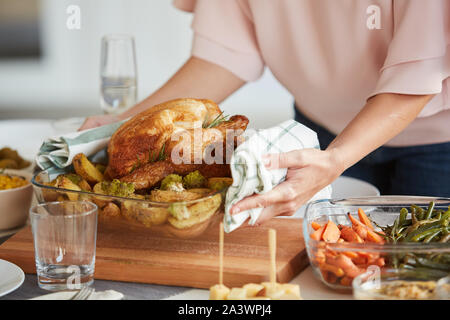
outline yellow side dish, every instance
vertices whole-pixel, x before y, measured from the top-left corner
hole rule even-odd
[[[4,175],[0,175],[0,190],[5,190],[17,188],[27,185],[29,182],[21,177],[15,176]]]

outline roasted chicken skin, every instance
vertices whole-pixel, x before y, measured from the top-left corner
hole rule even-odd
[[[244,116],[237,115],[212,127],[214,120],[221,116],[221,111],[217,104],[209,100],[189,99],[176,99],[153,107],[135,116],[120,127],[113,135],[108,146],[109,163],[106,172],[107,176],[111,178],[118,178],[123,181],[134,183],[136,189],[143,189],[152,187],[170,173],[185,174],[198,169],[207,177],[220,176],[230,176],[230,171],[225,158],[230,155],[229,149],[233,149],[237,141],[239,134],[245,130],[248,124],[248,119]],[[203,156],[210,153],[210,149],[213,149],[214,163]],[[223,150],[219,156],[214,154],[218,150]],[[223,161],[215,161],[220,157]]]

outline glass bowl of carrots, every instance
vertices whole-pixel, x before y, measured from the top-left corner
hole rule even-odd
[[[366,197],[336,200],[320,200],[310,203],[306,210],[303,225],[303,233],[310,262],[316,276],[326,285],[334,289],[351,290],[353,279],[366,272],[370,268],[376,270],[392,269],[399,270],[408,277],[435,280],[448,275],[450,270],[450,198],[399,196],[382,196],[380,197]]]

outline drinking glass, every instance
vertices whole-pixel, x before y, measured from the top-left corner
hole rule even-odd
[[[54,291],[65,290],[78,290],[93,283],[94,275],[97,229],[97,207],[94,203],[86,201],[64,201],[43,203],[30,208],[30,217],[34,242],[36,267],[38,279],[38,284],[41,288]]]
[[[101,55],[101,107],[105,114],[118,114],[136,104],[137,98],[137,73],[135,47],[135,42],[133,37],[128,35],[108,35],[102,38]]]

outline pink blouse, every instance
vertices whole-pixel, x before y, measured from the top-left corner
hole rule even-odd
[[[242,0],[174,0],[175,7],[195,14],[193,22],[194,37],[192,55],[222,66],[246,81],[257,80],[262,74],[265,66],[269,67],[273,74],[294,96],[299,109],[314,121],[338,134],[364,106],[368,98],[379,93],[422,94],[436,94],[412,124],[386,145],[393,146],[408,146],[450,141],[450,0]]]

